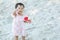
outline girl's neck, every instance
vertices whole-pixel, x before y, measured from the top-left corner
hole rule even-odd
[[[17,15],[19,16],[23,16],[23,14],[21,13],[16,12]]]
[[[18,14],[19,16],[23,16],[23,14]]]

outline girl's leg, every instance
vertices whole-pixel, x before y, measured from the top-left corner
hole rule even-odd
[[[18,40],[18,36],[15,36],[15,40]]]
[[[25,29],[23,25],[25,24],[23,24],[21,30],[21,34],[22,40],[26,40],[25,39],[26,34]]]
[[[22,30],[22,40],[26,40],[25,39],[26,33],[25,35],[25,30]]]
[[[22,36],[22,40],[25,40],[25,36]]]

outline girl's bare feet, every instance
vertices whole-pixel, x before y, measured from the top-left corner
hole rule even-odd
[[[18,40],[18,36],[15,36],[15,40]]]
[[[22,40],[25,40],[25,36],[22,36]]]

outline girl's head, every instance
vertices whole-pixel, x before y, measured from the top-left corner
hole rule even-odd
[[[15,9],[17,9],[19,13],[22,13],[24,9],[24,7],[25,7],[23,3],[18,3],[15,5]]]

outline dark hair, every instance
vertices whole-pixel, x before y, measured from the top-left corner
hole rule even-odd
[[[18,6],[18,5],[22,5],[24,8],[24,4],[22,3],[16,3],[15,8],[19,7]]]

